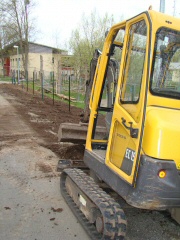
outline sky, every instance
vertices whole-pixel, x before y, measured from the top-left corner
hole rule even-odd
[[[95,10],[99,16],[103,17],[107,12],[109,16],[114,15],[115,23],[120,22],[121,18],[127,19],[132,17],[144,11],[148,10],[149,6],[152,5],[153,10],[159,11],[160,0],[35,0],[36,4],[35,9],[33,13],[36,19],[36,25],[39,33],[36,37],[35,42],[49,46],[61,48],[66,48],[68,43],[71,36],[72,31],[77,28],[81,24],[83,13],[87,18]],[[180,17],[180,0],[165,0],[165,13],[179,17]]]

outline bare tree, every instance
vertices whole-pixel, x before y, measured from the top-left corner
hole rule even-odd
[[[82,116],[81,122],[88,122],[89,114],[89,104],[88,106],[93,81],[94,73],[96,68],[97,58],[96,54],[95,49],[99,49],[102,50],[104,44],[106,31],[111,27],[114,22],[113,16],[109,16],[106,14],[102,18],[98,16],[95,10],[89,17],[83,16],[81,22],[80,27],[73,31],[70,42],[70,46],[73,56],[73,65],[75,70],[77,74],[77,78],[84,78],[84,84],[85,96],[84,103],[85,101],[85,106],[81,116]]]
[[[1,0],[0,5],[0,15],[2,20],[3,26],[3,32],[6,45],[7,44],[9,44],[17,42],[21,51],[23,64],[24,71],[26,72],[28,68],[28,45],[29,39],[31,35],[34,30],[33,19],[31,19],[31,12],[34,6],[35,6],[33,0]]]
[[[89,71],[90,63],[94,53],[95,49],[100,49],[102,50],[105,38],[105,32],[111,27],[114,22],[113,16],[109,16],[106,13],[104,17],[100,18],[98,15],[95,10],[89,17],[84,16],[83,14],[82,19],[82,20],[79,28],[75,29],[72,33],[72,35],[70,41],[70,47],[73,54],[74,64],[76,71],[79,75],[84,76],[85,80],[88,80],[89,76]]]

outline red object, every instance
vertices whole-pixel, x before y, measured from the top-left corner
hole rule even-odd
[[[4,65],[4,72],[5,76],[10,76],[10,58],[5,58]]]

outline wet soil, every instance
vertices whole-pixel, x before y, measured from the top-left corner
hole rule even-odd
[[[78,116],[77,111],[71,109],[70,114],[66,105],[60,102],[53,106],[52,101],[45,98],[43,102],[39,93],[37,93],[33,96],[32,92],[27,92],[19,86],[14,86],[10,84],[0,84],[0,190],[1,194],[0,201],[0,239],[5,240],[35,239],[42,240],[62,240],[67,239],[71,240],[76,239],[82,240],[89,239],[87,235],[70,210],[61,195],[59,187],[60,174],[57,170],[57,164],[60,157],[72,157],[77,152],[76,157],[81,158],[84,151],[82,147],[78,152],[79,146],[73,145],[62,145],[57,142],[57,131],[60,123],[66,114],[67,121],[74,121]]]
[[[19,114],[24,121],[28,123],[36,132],[43,141],[42,145],[47,148],[54,152],[59,158],[64,159],[75,159],[79,160],[83,158],[84,149],[84,145],[72,145],[62,144],[58,142],[57,134],[60,124],[64,122],[75,123],[79,123],[82,110],[71,105],[69,112],[69,107],[68,103],[61,102],[55,100],[53,105],[53,100],[45,96],[43,100],[40,93],[38,92],[33,93],[31,89],[28,90],[28,92],[19,85],[5,84],[1,84],[0,88],[0,92],[4,95],[8,95],[8,100],[13,106]],[[18,137],[21,138],[21,136]]]

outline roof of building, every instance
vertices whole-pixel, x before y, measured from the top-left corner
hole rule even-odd
[[[36,43],[30,41],[28,42],[29,44],[29,52],[42,53],[40,52],[53,53],[55,54],[59,53],[64,54],[68,54],[68,52],[69,51],[58,48],[56,48],[48,46],[42,44]],[[4,47],[4,51],[7,52],[11,49],[15,47],[13,46],[20,46],[20,41],[15,41],[17,42],[14,42]],[[25,44],[25,41],[22,42]]]

